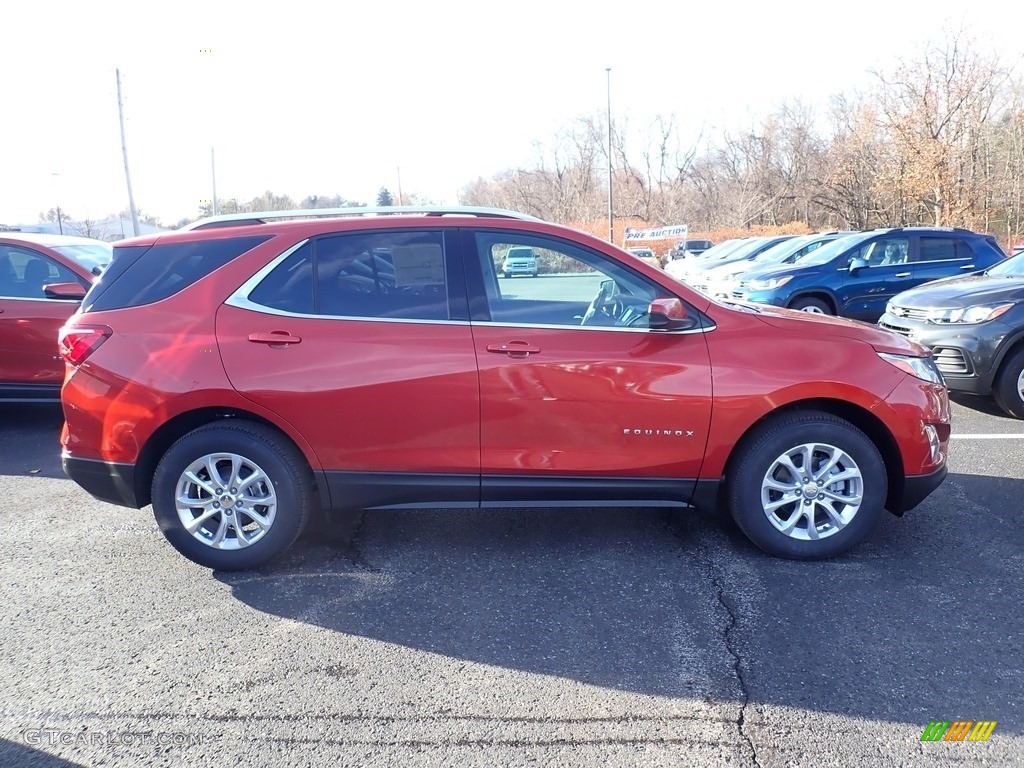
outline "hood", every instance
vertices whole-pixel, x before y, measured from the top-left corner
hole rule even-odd
[[[927,349],[903,336],[864,322],[834,316],[822,315],[758,304],[756,310],[763,322],[774,327],[799,335],[820,338],[827,335],[860,341],[871,345],[876,351],[902,355],[925,356],[929,354]]]
[[[1024,277],[1016,276],[999,276],[971,275],[961,276],[930,282],[916,288],[910,289],[899,294],[891,300],[894,305],[918,309],[945,308],[960,308],[985,304],[1024,300]]]
[[[735,276],[741,275],[746,273],[751,262],[744,260],[742,261],[723,263],[717,264],[708,268],[703,271],[703,275],[707,278],[716,280],[725,279]]]
[[[805,271],[814,268],[802,265],[798,262],[793,264],[771,264],[753,268],[745,272],[743,276],[743,282],[746,283],[752,280],[758,280],[771,279]]]

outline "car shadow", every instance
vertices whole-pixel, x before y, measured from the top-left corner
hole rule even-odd
[[[992,397],[973,395],[960,392],[949,391],[949,396],[951,401],[973,411],[998,418],[1007,422],[1019,422],[1019,420],[1011,416],[1001,409],[995,402]]]
[[[352,535],[330,546],[312,536],[277,565],[251,573],[214,573],[240,601],[261,612],[341,633],[526,673],[556,676],[595,686],[657,696],[759,703],[923,725],[936,718],[997,719],[1002,730],[1020,730],[1019,691],[1023,689],[1020,592],[1024,530],[1016,521],[1024,480],[951,474],[943,488],[902,519],[886,514],[874,536],[849,554],[826,562],[795,562],[766,557],[730,526],[717,525],[712,515],[643,510],[376,511],[350,520]]]
[[[39,750],[27,745],[5,739],[0,739],[0,765],[20,768],[23,766],[27,768],[82,768],[81,764],[66,760]],[[47,733],[40,733],[38,738],[45,738]],[[44,727],[35,731],[45,731]]]
[[[60,403],[29,403],[15,404],[5,403],[0,405],[0,474],[13,475],[32,475],[55,478],[65,478],[61,465],[59,438],[64,419]]]

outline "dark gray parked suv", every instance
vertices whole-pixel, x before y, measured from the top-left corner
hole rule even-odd
[[[982,273],[937,280],[898,294],[891,299],[878,323],[883,328],[900,333],[931,348],[949,389],[986,396],[991,394],[1002,410],[1024,420],[1024,252],[986,270]]]

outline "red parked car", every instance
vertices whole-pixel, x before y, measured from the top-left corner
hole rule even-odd
[[[112,248],[110,244],[95,239],[58,235],[0,231],[0,402],[58,402],[66,367],[57,348],[57,332],[77,308],[94,278],[111,260]]]
[[[317,508],[592,506],[713,507],[722,500],[747,536],[769,554],[811,560],[836,555],[868,537],[885,508],[898,515],[915,506],[943,481],[950,428],[947,392],[929,352],[907,338],[856,322],[787,310],[716,303],[609,243],[568,228],[494,209],[389,209],[220,216],[176,232],[118,242],[114,259],[59,335],[65,360],[63,459],[65,473],[99,499],[138,508],[150,503],[169,543],[193,561],[219,570],[257,567],[288,549]],[[532,281],[498,280],[501,264],[511,248],[532,248],[542,276]]]

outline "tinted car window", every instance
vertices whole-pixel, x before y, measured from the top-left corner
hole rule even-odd
[[[87,282],[71,271],[57,262],[37,251],[11,246],[0,246],[0,296],[12,298],[47,298],[42,286],[52,283],[74,282],[87,287]]]
[[[313,246],[311,242],[306,242],[269,273],[249,294],[249,301],[274,309],[300,314],[314,314]]]
[[[316,270],[316,312],[333,316],[412,320],[449,320],[449,300],[446,257],[442,232],[380,232],[328,236],[313,241]]]
[[[249,250],[267,240],[269,236],[248,237],[181,243],[156,244],[140,253],[123,254],[128,258],[122,258],[121,249],[115,248],[114,260],[101,278],[102,287],[90,292],[83,304],[83,311],[99,311],[144,305],[168,298]]]
[[[973,253],[969,245],[964,241],[958,238],[942,238],[922,237],[920,243],[920,261],[931,261],[961,259],[969,259],[973,257]]]

